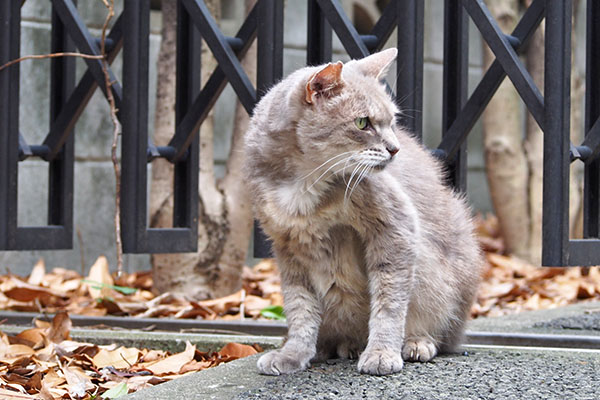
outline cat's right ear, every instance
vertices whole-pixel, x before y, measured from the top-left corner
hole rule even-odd
[[[336,63],[330,63],[325,67],[311,77],[306,84],[305,97],[305,101],[309,104],[313,104],[318,97],[331,97],[336,95],[343,86],[343,81],[341,76],[343,64],[340,60]]]

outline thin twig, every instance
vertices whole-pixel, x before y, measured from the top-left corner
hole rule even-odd
[[[17,59],[8,62],[0,66],[0,71],[13,65],[25,60],[34,59],[42,59],[64,57],[78,57],[88,59],[102,59],[105,57],[102,55],[94,55],[86,54],[75,52],[60,52],[56,53],[47,54],[39,55],[31,55],[23,56]]]
[[[120,122],[117,117],[117,111],[115,101],[112,91],[112,84],[108,70],[108,62],[106,57],[103,60],[103,70],[108,102],[109,102],[111,119],[114,127],[113,132],[113,138],[111,148],[111,156],[114,169],[116,185],[114,223],[117,254],[117,276],[121,276],[123,271],[123,253],[121,237],[120,220],[120,204],[121,182],[121,174],[117,156],[117,149],[118,141],[122,128]],[[114,15],[114,0],[102,0],[108,11],[102,30],[101,43],[101,54],[104,56],[106,55],[105,46],[107,29],[110,22]]]
[[[244,320],[245,314],[245,307],[246,293],[245,289],[242,289],[241,292],[240,311],[240,319],[243,320]]]
[[[119,354],[124,361],[129,365],[129,368],[132,368],[133,366],[123,355],[121,352]]]
[[[85,277],[85,264],[86,266],[85,259],[85,253],[82,234],[80,228],[79,230],[79,226],[75,226],[80,251],[81,271],[81,275]]]

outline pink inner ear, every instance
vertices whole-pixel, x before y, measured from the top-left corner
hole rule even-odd
[[[322,94],[338,87],[342,84],[341,73],[343,65],[341,61],[334,64],[329,64],[310,78],[306,86],[306,90],[305,99],[307,103],[312,104],[314,100],[313,96],[320,93]]]

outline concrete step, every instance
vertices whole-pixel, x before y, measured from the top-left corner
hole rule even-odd
[[[128,399],[160,400],[183,399],[278,399],[435,399],[565,399],[569,398],[586,399],[599,399],[600,385],[597,374],[600,369],[600,351],[506,347],[488,347],[466,346],[466,353],[440,356],[427,363],[406,363],[401,373],[380,377],[358,374],[355,360],[332,360],[311,366],[308,370],[294,374],[274,377],[260,375],[255,365],[258,355],[226,364],[134,393]]]

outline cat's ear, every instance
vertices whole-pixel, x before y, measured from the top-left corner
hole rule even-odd
[[[379,80],[386,74],[390,66],[397,56],[398,52],[397,48],[389,48],[356,61],[356,67],[365,75],[373,77]]]
[[[306,84],[305,97],[305,101],[310,104],[314,103],[316,98],[320,96],[325,97],[330,97],[336,95],[344,84],[341,76],[343,65],[344,64],[340,61],[336,63],[330,63],[325,67],[311,77]]]

